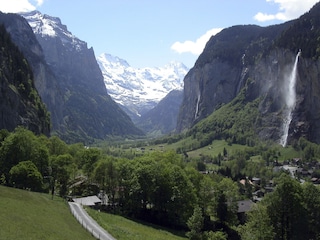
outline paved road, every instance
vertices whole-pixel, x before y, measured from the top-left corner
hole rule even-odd
[[[82,226],[86,229],[95,237],[100,240],[116,240],[95,221],[90,217],[80,204],[73,202],[69,202],[69,205],[72,213]]]

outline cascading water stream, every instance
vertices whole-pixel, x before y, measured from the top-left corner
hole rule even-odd
[[[283,133],[282,136],[280,140],[280,143],[284,148],[287,144],[288,136],[290,124],[292,120],[292,113],[295,107],[296,103],[296,90],[297,68],[298,60],[301,53],[301,49],[297,54],[295,60],[293,67],[293,68],[289,77],[286,81],[288,86],[288,90],[286,94],[285,101],[286,107],[284,111],[283,129]]]
[[[197,119],[198,118],[199,106],[200,101],[201,97],[200,91],[199,91],[197,99],[196,108],[194,119]]]

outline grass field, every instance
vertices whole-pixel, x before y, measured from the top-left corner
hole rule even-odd
[[[222,154],[223,154],[223,149],[225,148],[230,156],[232,153],[238,150],[244,150],[251,147],[237,144],[232,144],[230,147],[226,141],[222,140],[214,140],[211,144],[205,147],[192,151],[188,152],[188,155],[191,157],[198,157],[201,155],[205,155],[213,157],[217,156],[219,153]]]
[[[46,194],[37,193],[11,188],[0,186],[0,239],[3,240],[35,240],[39,239],[44,240],[71,240],[69,239],[86,240],[95,239],[80,225],[72,215],[67,204],[63,199],[56,197],[52,200],[50,195]]]
[[[186,237],[182,237],[174,234],[166,230],[160,228],[156,226],[148,225],[141,224],[123,217],[102,212],[97,211],[89,208],[86,209],[90,216],[94,219],[105,229],[114,237],[119,240],[146,240],[150,239],[155,240],[180,240],[187,239]]]

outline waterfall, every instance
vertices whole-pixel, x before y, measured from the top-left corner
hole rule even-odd
[[[198,117],[199,108],[199,104],[201,99],[201,96],[200,91],[199,91],[197,99],[196,107],[194,119],[197,119]]]
[[[301,49],[297,54],[295,60],[291,73],[289,77],[285,79],[285,82],[288,86],[285,98],[284,121],[283,119],[283,132],[282,136],[280,140],[280,143],[284,148],[287,144],[288,136],[290,124],[292,120],[292,113],[295,107],[296,101],[296,93],[295,86],[296,88],[297,70],[297,66],[299,57],[301,53]]]

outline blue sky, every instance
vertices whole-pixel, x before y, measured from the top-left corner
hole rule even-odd
[[[87,42],[89,47],[93,47],[96,57],[102,53],[108,53],[124,59],[133,67],[150,67],[163,66],[171,61],[181,61],[189,67],[193,66],[209,37],[215,34],[221,29],[235,25],[252,24],[263,26],[280,23],[296,18],[310,9],[318,0],[160,0],[56,0],[0,0],[0,10],[4,12],[16,12],[38,10],[43,13],[60,18],[63,24],[67,25],[69,31],[82,40]]]

